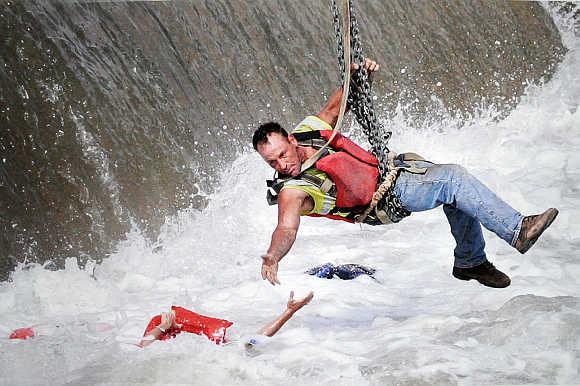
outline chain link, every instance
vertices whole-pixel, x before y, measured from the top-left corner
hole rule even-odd
[[[352,63],[358,64],[359,68],[351,74],[350,90],[347,101],[347,105],[353,113],[357,121],[361,127],[371,146],[371,151],[379,161],[379,169],[382,179],[386,178],[390,170],[388,145],[392,132],[388,131],[378,122],[371,94],[371,77],[364,65],[365,61],[361,44],[359,27],[355,12],[354,1],[349,0],[348,5],[350,9],[350,40]],[[332,8],[335,34],[337,40],[338,68],[341,75],[341,84],[344,85],[345,64],[344,59],[344,44],[342,36],[340,14],[335,0],[332,0]],[[402,205],[391,187],[384,195],[385,209],[391,221],[396,222],[411,214]]]
[[[339,64],[339,73],[341,76],[341,84],[344,84],[345,65],[344,58],[344,49],[343,38],[341,29],[340,14],[335,0],[333,0],[332,3],[333,20],[335,35],[337,42],[337,52]]]

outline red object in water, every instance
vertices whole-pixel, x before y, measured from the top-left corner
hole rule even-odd
[[[10,334],[9,338],[12,339],[27,339],[36,335],[35,331],[30,327],[26,328],[20,328],[15,330]]]
[[[227,328],[234,323],[224,319],[215,318],[202,315],[178,306],[172,306],[172,310],[176,313],[176,324],[181,324],[182,328],[175,328],[169,329],[164,333],[160,335],[159,340],[165,340],[174,337],[182,331],[192,333],[199,335],[203,334],[209,339],[217,344],[225,342],[226,338],[225,336]],[[144,333],[144,336],[148,334],[161,323],[161,315],[157,315],[151,319]]]

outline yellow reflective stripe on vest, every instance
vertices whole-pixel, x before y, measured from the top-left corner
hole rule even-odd
[[[328,123],[316,116],[308,116],[302,121],[294,128],[291,133],[299,133],[313,131],[332,130],[332,127]]]
[[[296,179],[292,179],[284,183],[282,190],[287,189],[285,188],[302,190],[311,196],[314,202],[314,206],[312,210],[308,212],[301,213],[302,215],[313,214],[319,214],[324,215],[329,213],[334,207],[336,202],[335,198],[327,194],[321,190],[315,185],[303,180]],[[326,173],[314,168],[307,170],[307,173],[323,180],[328,180]]]
[[[335,207],[336,199],[322,191],[314,185],[302,180],[289,180],[284,185],[282,190],[286,188],[302,190],[311,196],[314,202],[314,207],[312,211],[301,213],[302,215],[315,214],[325,215],[330,213],[333,208]],[[308,116],[297,125],[291,133],[298,133],[325,130],[332,130],[332,127],[326,122],[316,116]],[[313,167],[305,172],[324,181],[330,180],[325,173]]]

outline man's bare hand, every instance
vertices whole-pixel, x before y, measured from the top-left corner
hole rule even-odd
[[[300,309],[311,301],[314,295],[314,294],[311,290],[304,298],[300,299],[294,300],[294,291],[291,291],[287,305],[287,308],[294,313]]]
[[[367,58],[365,58],[364,68],[366,68],[369,82],[371,83],[373,79],[374,75],[380,68],[379,64],[375,61],[371,59]],[[350,66],[352,71],[356,71],[358,70],[360,66],[354,63]]]
[[[262,258],[263,259],[261,272],[262,276],[262,279],[267,280],[273,285],[280,284],[277,277],[278,265],[278,260],[273,257],[269,255],[263,255]]]
[[[364,66],[370,74],[376,72],[380,69],[380,65],[375,61],[371,59],[365,57],[365,61]],[[360,66],[356,63],[352,63],[351,65],[351,69],[354,70],[358,70]]]

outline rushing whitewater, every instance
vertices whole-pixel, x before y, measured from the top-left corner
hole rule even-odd
[[[320,92],[329,93],[337,84],[335,39],[328,0],[311,1],[306,9],[300,1],[258,0],[248,1],[119,1],[109,2],[23,0],[0,2],[0,262],[0,280],[5,280],[18,262],[46,263],[62,268],[66,257],[80,257],[81,263],[105,259],[133,227],[150,239],[156,239],[165,220],[185,208],[203,209],[218,185],[219,172],[240,154],[257,123],[274,118],[293,123],[322,102]],[[439,120],[432,105],[470,113],[480,104],[493,104],[500,112],[508,113],[523,94],[526,84],[550,80],[565,51],[553,20],[540,4],[531,2],[498,2],[446,3],[362,0],[356,2],[365,52],[381,61],[383,68],[374,85],[377,95],[390,94],[377,110],[392,112],[400,101],[409,120]]]
[[[389,146],[396,151],[415,151],[436,162],[459,162],[521,212],[532,215],[550,206],[559,207],[561,214],[532,250],[523,256],[490,233],[485,233],[489,259],[512,278],[512,285],[500,291],[451,278],[453,240],[441,210],[418,213],[391,227],[370,227],[304,218],[297,242],[280,267],[281,286],[273,287],[259,278],[260,260],[276,222],[276,209],[265,203],[264,181],[272,172],[249,147],[222,175],[220,187],[203,211],[184,211],[167,223],[155,245],[136,229],[104,263],[79,269],[75,259],[69,259],[64,270],[50,271],[37,266],[19,266],[10,282],[0,283],[0,335],[6,337],[14,328],[34,326],[45,335],[24,341],[0,340],[0,384],[85,385],[110,384],[320,384],[324,385],[445,384],[580,384],[580,261],[577,250],[580,246],[580,40],[566,20],[558,20],[568,52],[549,84],[528,87],[525,96],[508,116],[500,120],[492,105],[465,122],[451,116],[417,129],[410,126],[403,112],[383,122],[395,131]],[[198,336],[182,334],[172,341],[156,343],[144,350],[134,347],[151,316],[176,305],[233,321],[241,334],[253,332],[280,312],[291,289],[299,296],[313,289],[316,297],[252,357],[237,343],[219,347]],[[376,280],[363,276],[352,281],[324,280],[303,274],[306,269],[326,262],[363,264],[377,268]],[[355,126],[346,130],[356,137]]]

